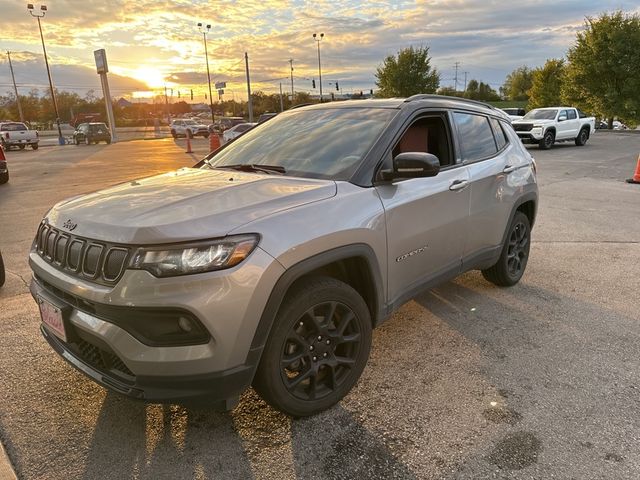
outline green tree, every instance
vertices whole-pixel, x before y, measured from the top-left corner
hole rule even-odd
[[[523,66],[516,69],[509,74],[508,74],[502,87],[501,92],[508,100],[517,101],[528,100],[528,92],[532,85],[532,71],[528,66]]]
[[[383,98],[392,97],[407,97],[415,94],[436,92],[440,83],[440,74],[431,64],[428,47],[420,47],[416,48],[411,47],[400,50],[396,56],[391,55],[385,58],[383,65],[378,67],[375,74],[378,90],[376,95]]]
[[[542,107],[557,106],[562,103],[561,96],[561,87],[563,80],[565,67],[565,63],[563,59],[548,59],[543,67],[538,68],[533,71],[532,80],[532,86],[528,93],[529,94],[528,109],[540,108]]]
[[[609,14],[603,14],[596,19],[588,17],[585,22],[585,29],[577,34],[575,45],[568,51],[565,81],[562,87],[562,97],[564,101],[608,119],[610,129],[615,116],[631,123],[640,121],[640,42],[640,18],[638,14],[628,15],[620,11]]]

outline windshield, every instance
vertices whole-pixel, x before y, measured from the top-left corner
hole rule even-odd
[[[197,122],[193,120],[185,120],[184,123],[186,125],[197,125]]]
[[[89,130],[93,132],[102,131],[108,130],[106,124],[101,123],[103,124],[101,124],[93,124],[89,125]]]
[[[522,120],[527,120],[529,119],[534,120],[538,119],[553,120],[556,116],[558,109],[540,109],[531,111],[524,116]]]
[[[385,126],[398,111],[394,109],[356,108],[326,108],[328,109],[293,110],[277,116],[269,121],[254,127],[214,156],[208,157],[208,163],[213,167],[220,167],[242,164],[268,165],[284,167],[288,175],[296,176],[342,180],[348,179],[380,134]]]
[[[9,131],[18,131],[27,130],[27,128],[24,124],[20,123],[7,123],[2,125],[2,130]]]

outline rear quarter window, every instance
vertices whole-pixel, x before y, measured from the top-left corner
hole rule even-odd
[[[498,151],[503,149],[508,143],[508,139],[500,121],[494,118],[490,118],[490,122],[493,128],[494,133]]]
[[[459,112],[454,112],[453,115],[457,131],[463,161],[467,161],[471,162],[481,160],[492,156],[496,154],[498,150],[488,118],[481,115]]]

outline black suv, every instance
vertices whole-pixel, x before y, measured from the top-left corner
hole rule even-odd
[[[111,144],[111,135],[109,129],[105,123],[95,123],[85,123],[78,125],[76,130],[73,135],[74,144],[78,145],[83,142],[88,145],[92,143],[97,143],[104,140],[107,144]]]

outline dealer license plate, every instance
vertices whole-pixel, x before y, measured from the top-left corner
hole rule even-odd
[[[67,339],[62,315],[62,311],[57,307],[52,304],[41,297],[38,297],[38,302],[42,321],[54,334],[66,342]]]

